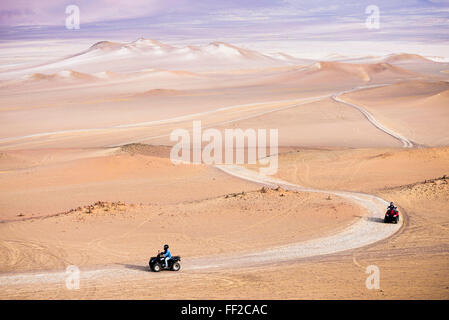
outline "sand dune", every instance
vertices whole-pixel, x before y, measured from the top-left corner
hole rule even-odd
[[[157,40],[140,38],[130,43],[122,43],[106,41],[101,41],[96,43],[89,48],[86,52],[98,51],[96,50],[105,51],[112,51],[119,50],[119,52],[127,52],[123,49],[134,50],[162,50],[164,49],[168,51],[175,48],[169,45],[164,44]]]
[[[350,63],[331,61],[320,61],[304,67],[292,67],[288,70],[281,71],[264,78],[265,83],[276,83],[285,85],[295,85],[301,87],[310,88],[315,90],[329,88],[340,89],[345,88],[352,88],[370,83],[386,83],[413,78],[419,75],[404,68],[385,63],[356,64]]]
[[[417,54],[402,53],[400,54],[394,54],[390,55],[384,59],[385,62],[390,63],[409,63],[414,62],[414,63],[418,62],[423,63],[434,63],[434,61]]]
[[[449,136],[447,133],[447,120],[449,116],[449,103],[447,91],[449,88],[449,83],[442,81],[409,81],[392,85],[364,90],[344,95],[344,99],[363,105],[378,118],[385,123],[398,132],[410,137],[413,141],[430,146],[440,146],[449,144]]]
[[[8,91],[13,90],[23,91],[38,90],[51,90],[63,87],[77,86],[82,85],[92,85],[99,81],[113,78],[117,79],[120,76],[107,72],[102,72],[95,75],[66,69],[65,69],[52,73],[41,73],[39,72],[23,75],[15,79],[0,81],[0,90]]]
[[[318,62],[310,67],[306,72],[307,74],[322,73],[327,73],[328,76],[332,75],[337,78],[355,78],[367,82],[375,80],[386,80],[391,78],[416,76],[413,72],[397,67],[387,63],[365,64],[352,64],[337,62]]]
[[[72,70],[63,70],[56,73],[51,74],[35,73],[31,75],[23,77],[29,81],[40,81],[44,80],[51,81],[91,81],[99,79],[86,73],[77,72]]]
[[[404,53],[400,54],[393,54],[385,58],[384,61],[385,62],[401,67],[405,68],[414,72],[424,75],[431,75],[432,77],[441,78],[441,71],[448,68],[449,64],[446,62],[441,62],[437,60],[429,58],[424,57],[416,54],[409,54]]]
[[[211,70],[220,70],[232,68],[266,67],[292,65],[296,63],[295,59],[291,59],[286,56],[280,59],[251,50],[241,48],[222,42],[215,42],[202,46],[193,46],[177,47],[165,44],[155,40],[141,38],[129,43],[121,43],[106,41],[99,42],[84,51],[62,59],[12,73],[14,75],[26,72],[41,72],[50,73],[69,68],[74,69],[80,72],[96,73],[108,70],[114,72],[134,72],[145,68],[176,69],[188,71]]]
[[[449,89],[449,83],[444,81],[433,81],[413,80],[408,81],[403,81],[387,86],[369,89],[370,90],[364,90],[358,93],[351,93],[351,96],[356,97],[366,97],[367,101],[369,99],[377,100],[396,98],[402,98],[414,100],[419,96],[430,96],[441,92]]]
[[[324,189],[375,192],[381,189],[392,188],[449,174],[449,148],[419,149],[406,149],[408,150],[379,148],[373,149],[326,150],[305,150],[298,152],[286,153],[280,156],[280,169],[278,173],[278,177],[301,185]]]
[[[42,150],[29,153],[32,157],[27,157],[27,153],[20,152],[2,153],[0,164],[0,220],[16,219],[20,213],[26,217],[53,214],[99,201],[122,201],[136,203],[145,202],[172,203],[202,199],[232,192],[234,190],[251,190],[251,184],[229,177],[215,169],[208,168],[204,166],[173,165],[168,158],[159,156],[160,152],[131,152],[127,150],[108,153],[92,152],[81,157],[74,151]],[[22,159],[21,165],[12,163],[18,158]],[[210,182],[211,186],[204,188]]]

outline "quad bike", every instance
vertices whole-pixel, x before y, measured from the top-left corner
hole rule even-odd
[[[158,252],[157,256],[155,257],[151,257],[149,261],[149,266],[152,271],[157,272],[161,271],[162,270],[167,270],[178,271],[181,269],[181,265],[179,261],[181,261],[181,257],[179,256],[174,256],[168,260],[168,265],[164,267],[165,263],[165,258],[161,252]]]
[[[396,209],[388,209],[385,215],[384,221],[385,223],[389,223],[393,222],[393,223],[397,224],[399,220],[399,211]]]

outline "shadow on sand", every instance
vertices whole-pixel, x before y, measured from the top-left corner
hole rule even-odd
[[[140,271],[147,272],[149,271],[149,267],[145,265],[141,265],[125,264],[121,264],[117,263],[117,265],[120,265],[125,267],[126,268]]]
[[[374,222],[380,223],[384,223],[384,218],[376,217],[369,217],[368,220]]]

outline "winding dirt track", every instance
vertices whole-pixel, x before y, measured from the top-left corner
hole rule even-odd
[[[266,176],[239,166],[231,165],[216,165],[217,168],[233,176],[260,184],[269,187],[275,187],[279,186],[285,189],[306,192],[318,192],[335,195],[356,203],[367,209],[366,215],[346,229],[333,235],[322,238],[270,248],[261,251],[234,255],[223,255],[204,258],[195,258],[183,262],[183,270],[187,271],[235,268],[239,265],[243,267],[284,261],[288,261],[315,256],[331,254],[365,246],[387,238],[399,230],[402,225],[402,220],[397,224],[383,224],[384,211],[388,203],[384,200],[376,196],[362,193],[313,189],[304,187],[284,181]],[[140,269],[132,268],[121,265],[113,265],[95,269],[82,269],[80,275],[81,281],[86,281],[98,279],[108,279],[123,280],[156,277],[155,274],[144,272]],[[0,286],[28,284],[65,282],[66,276],[65,271],[36,272],[16,274],[5,274],[0,276]],[[346,102],[340,99],[338,95],[361,89],[357,88],[331,96],[334,100],[355,108],[362,112],[371,123],[381,130],[401,141],[406,148],[413,147],[413,143],[407,139],[382,125],[367,111],[361,107]],[[158,273],[158,278],[167,276]]]
[[[349,102],[344,101],[340,96],[349,93],[364,89],[385,86],[385,84],[379,84],[381,85],[376,85],[359,87],[341,92],[336,94],[332,95],[332,99],[337,102],[342,103],[346,105],[356,109],[362,113],[366,118],[370,122],[376,127],[387,134],[398,140],[402,142],[404,148],[414,148],[414,143],[405,137],[398,133],[386,127],[376,120],[374,116],[368,111],[362,107]]]

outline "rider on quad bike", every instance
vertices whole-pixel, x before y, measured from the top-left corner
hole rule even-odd
[[[392,201],[391,203],[390,201],[389,207],[388,205],[387,210],[396,210],[397,208]]]
[[[393,202],[390,202],[390,204],[387,209],[384,220],[385,223],[391,222],[398,223],[399,219],[399,212]]]
[[[164,246],[164,252],[162,254],[165,258],[165,265],[163,266],[164,268],[168,266],[168,260],[172,258],[172,256],[169,250],[168,251],[169,247],[166,243]]]
[[[153,257],[150,258],[149,262],[149,266],[152,271],[157,272],[158,272],[162,270],[166,270],[179,271],[181,267],[180,262],[182,257],[178,256],[172,256],[169,250],[168,251],[169,247],[168,245],[164,245],[164,251],[162,252],[158,252],[157,256]]]

